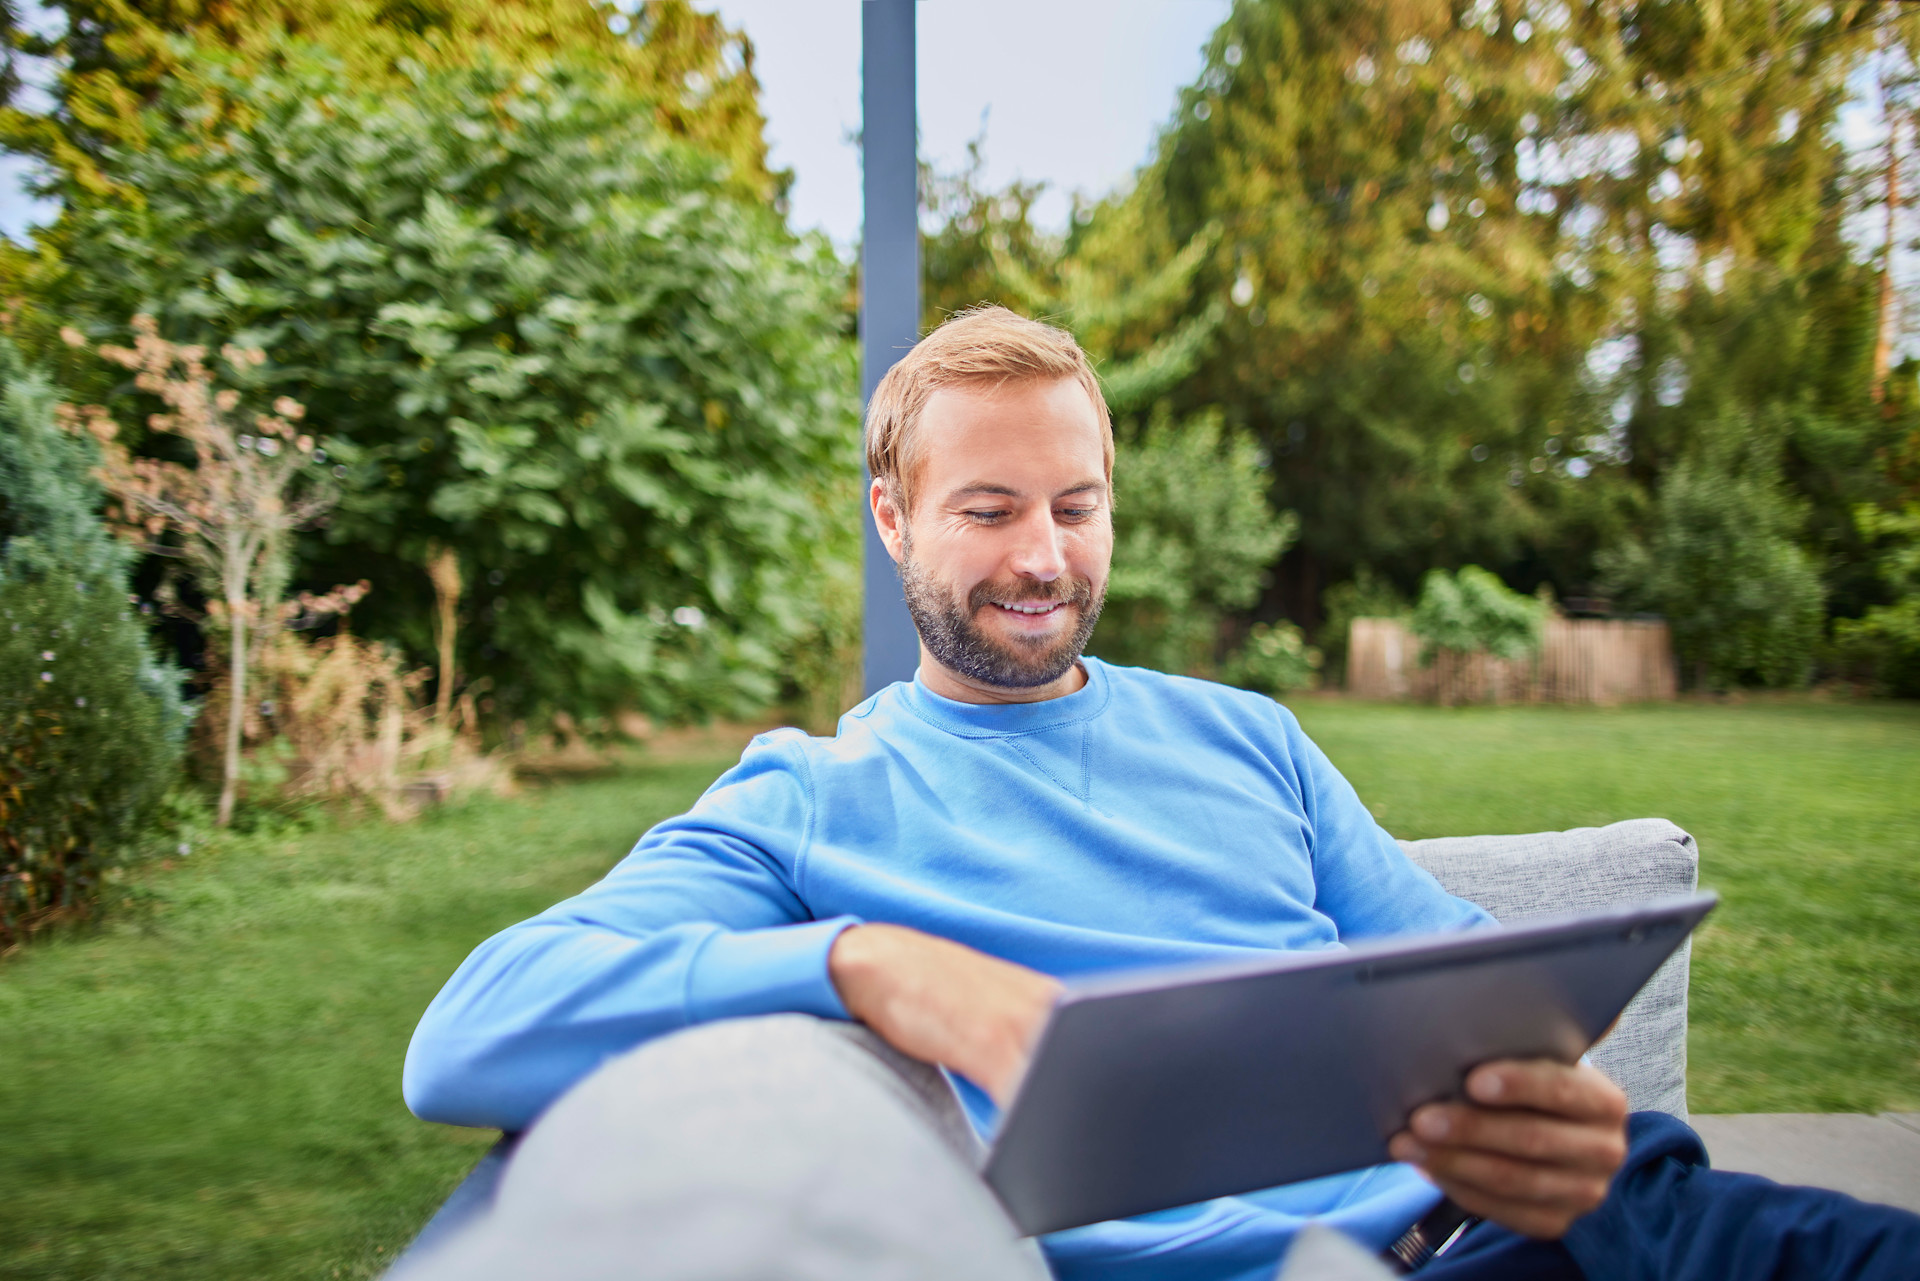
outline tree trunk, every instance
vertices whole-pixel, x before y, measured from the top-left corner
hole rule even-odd
[[[241,751],[246,692],[247,656],[246,600],[230,596],[227,601],[231,640],[231,658],[229,674],[229,703],[224,758],[222,787],[217,810],[217,825],[222,828],[229,826],[236,799],[241,760]]]
[[[1892,273],[1896,236],[1896,216],[1899,200],[1897,141],[1898,123],[1889,115],[1885,186],[1885,245],[1879,283],[1871,392],[1871,398],[1877,404],[1883,402],[1891,361],[1894,287]]]

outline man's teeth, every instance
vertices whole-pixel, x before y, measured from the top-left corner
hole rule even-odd
[[[1001,608],[1015,612],[1026,614],[1041,614],[1050,612],[1061,607],[1064,602],[1028,602],[1024,603],[1014,602],[994,602]]]

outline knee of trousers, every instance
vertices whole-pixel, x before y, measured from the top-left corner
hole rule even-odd
[[[1046,1275],[1030,1242],[1025,1244],[975,1173],[975,1142],[946,1081],[936,1070],[900,1055],[863,1028],[801,1014],[714,1022],[660,1038],[607,1062],[551,1107],[524,1137],[502,1179],[492,1211],[474,1228],[431,1257],[447,1275],[689,1278],[828,1277],[1026,1278]]]

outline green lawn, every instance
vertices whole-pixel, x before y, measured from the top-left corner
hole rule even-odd
[[[448,972],[477,940],[593,879],[651,822],[686,805],[725,762],[712,754],[445,810],[403,828],[369,822],[288,838],[236,838],[151,877],[157,909],[87,936],[35,945],[0,967],[0,1278],[347,1278],[375,1275],[477,1156],[486,1139],[413,1122],[398,1101],[399,1064],[415,1018]],[[1726,898],[1694,954],[1693,1105],[1707,1111],[1920,1108],[1920,880],[1911,873],[1920,839],[1920,707],[1761,702],[1599,711],[1556,709],[1451,710],[1370,706],[1306,699],[1295,710],[1393,832],[1406,837],[1558,828],[1661,813],[1696,833],[1708,883]]]
[[[459,960],[488,933],[541,909],[600,875],[650,823],[686,807],[727,762],[710,757],[525,794],[510,801],[481,799],[400,827],[373,822],[281,840],[241,839],[153,879],[166,903],[145,922],[27,949],[0,970],[0,1278],[355,1278],[377,1275],[483,1150],[488,1137],[415,1122],[400,1103],[398,1076],[417,1016]]]

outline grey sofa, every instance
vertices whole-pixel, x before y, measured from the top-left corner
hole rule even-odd
[[[1692,837],[1665,819],[1641,819],[1595,828],[1527,835],[1435,839],[1401,843],[1412,859],[1432,873],[1450,892],[1480,904],[1501,921],[1638,902],[1692,891],[1697,881],[1697,851]],[[1689,949],[1683,946],[1625,1011],[1615,1028],[1588,1057],[1626,1091],[1633,1110],[1659,1110],[1686,1119],[1685,1080]],[[509,1135],[481,1161],[423,1230],[401,1262],[420,1257],[425,1249],[488,1209],[516,1141]]]

